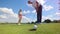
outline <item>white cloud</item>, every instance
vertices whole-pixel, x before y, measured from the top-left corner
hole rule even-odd
[[[53,9],[53,7],[49,5],[44,5],[43,7],[45,8],[43,9],[47,11]]]
[[[23,14],[35,13],[36,13],[36,10],[31,10],[33,11],[28,10],[27,11],[23,11]]]
[[[12,12],[13,10],[9,8],[0,8],[1,11],[8,14],[13,14],[11,15],[15,14]]]
[[[56,18],[52,18],[55,20],[60,20],[60,17],[54,17]]]
[[[12,9],[8,8],[0,8],[0,12],[2,12],[7,15],[9,16],[16,17],[16,15],[13,11]]]
[[[33,10],[32,13],[36,13],[36,10]]]
[[[53,20],[52,21],[56,19],[57,18],[53,16],[55,15],[49,15],[45,16],[42,16],[42,21],[46,20],[47,19]],[[54,18],[53,19],[53,17],[54,17]]]
[[[31,10],[33,11],[28,10],[27,11],[23,11],[23,14],[35,13],[36,13],[36,10]]]
[[[42,16],[42,21],[46,20],[47,19],[54,20],[49,16]]]
[[[23,11],[23,14],[29,14],[30,12],[28,9],[27,11]]]
[[[54,17],[55,15],[54,14],[52,15],[42,16],[42,21],[45,21],[43,20],[49,19],[53,21],[54,20],[60,20],[60,17],[56,17],[58,16]]]
[[[58,16],[60,16],[60,12],[58,12],[54,13]]]
[[[37,20],[38,19],[34,19],[33,22],[36,22]]]
[[[26,3],[27,6],[32,7],[33,7],[32,4],[28,4]]]
[[[0,18],[8,18],[4,15],[0,15]]]
[[[2,14],[0,14],[0,21],[5,22],[14,22],[14,23],[18,22],[18,14],[14,13],[13,10],[14,9],[8,8],[0,8],[0,12],[2,12]],[[22,22],[30,22],[30,19],[24,16],[23,15]],[[28,11],[26,12],[24,13],[31,13]],[[5,19],[2,19],[3,18]]]

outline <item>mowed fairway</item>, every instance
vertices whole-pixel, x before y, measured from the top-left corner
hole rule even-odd
[[[47,23],[43,24],[38,24],[38,28],[37,31],[29,31],[29,29],[33,28],[33,24],[21,24],[20,26],[16,24],[0,24],[0,34],[60,34],[60,23],[51,23],[45,24]]]

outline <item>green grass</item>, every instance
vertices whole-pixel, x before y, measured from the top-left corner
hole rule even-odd
[[[60,23],[51,23],[47,24],[38,24],[38,28],[37,31],[29,31],[29,29],[33,28],[33,24],[23,24],[19,26],[20,25],[14,24],[0,24],[0,34],[60,34]]]

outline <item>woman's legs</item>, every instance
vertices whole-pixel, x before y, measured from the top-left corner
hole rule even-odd
[[[21,19],[19,19],[18,24],[19,25],[21,25]]]

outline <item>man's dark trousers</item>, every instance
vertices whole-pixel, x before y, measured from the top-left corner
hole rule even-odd
[[[37,23],[41,23],[42,17],[42,6],[41,4],[38,8],[37,13]]]

